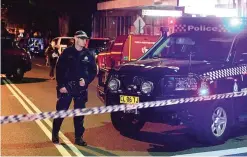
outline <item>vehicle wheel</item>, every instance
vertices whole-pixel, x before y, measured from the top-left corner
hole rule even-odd
[[[134,134],[138,133],[143,127],[145,123],[145,119],[144,121],[139,112],[138,114],[132,113],[116,112],[112,112],[114,113],[111,113],[111,117],[112,123],[115,129],[119,131],[123,134],[125,135]]]
[[[200,114],[202,115],[197,117],[196,124],[193,129],[196,131],[197,139],[206,144],[213,145],[224,143],[227,139],[229,135],[231,127],[233,126],[233,113],[231,107],[231,105],[228,105],[222,102],[216,105],[207,111],[206,110],[206,114]]]
[[[13,80],[16,81],[21,81],[23,79],[24,75],[24,73],[22,69],[18,67],[18,69],[17,67],[14,75],[13,73]]]

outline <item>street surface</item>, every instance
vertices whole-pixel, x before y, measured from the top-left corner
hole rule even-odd
[[[163,124],[146,123],[146,125],[137,137],[125,137],[115,130],[111,123],[109,113],[103,114],[86,116],[85,121],[85,126],[86,130],[84,136],[85,141],[90,145],[85,147],[74,145],[74,135],[73,118],[66,118],[63,123],[60,136],[60,142],[63,144],[55,145],[51,142],[51,133],[52,119],[37,121],[8,124],[1,125],[1,156],[77,156],[81,155],[88,156],[156,156],[160,155],[164,156],[183,155],[189,154],[198,156],[215,155],[213,156],[234,155],[240,155],[247,156],[247,128],[236,129],[232,135],[232,138],[222,145],[208,147],[197,142],[196,139],[189,135],[185,127],[176,127]],[[14,83],[8,80],[3,76],[1,79],[1,116],[32,113],[46,112],[55,110],[56,98],[56,93],[55,89],[56,85],[56,80],[49,80],[49,67],[46,67],[44,59],[40,58],[33,58],[33,67],[31,71],[25,74],[25,77],[22,83]],[[89,108],[103,105],[97,97],[96,89],[97,83],[95,79],[89,88],[89,101],[86,106]],[[73,104],[71,104],[71,109],[73,108]]]

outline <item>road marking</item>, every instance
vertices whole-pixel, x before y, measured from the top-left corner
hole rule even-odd
[[[27,112],[31,114],[35,113],[33,112],[32,111],[25,103],[20,97],[4,79],[3,81],[6,85],[7,87],[16,98],[22,105],[27,111]],[[51,141],[51,133],[47,127],[40,121],[36,121],[36,122],[41,129],[41,130],[45,131],[44,132]],[[58,150],[61,154],[63,156],[71,156],[67,150],[61,145],[55,145]]]
[[[22,96],[22,97],[30,106],[33,110],[35,110],[36,113],[43,113],[36,107],[37,106],[33,104],[19,89],[8,79],[6,79],[7,81],[10,85],[11,86],[16,90],[18,94]],[[85,156],[76,148],[78,147],[75,147],[67,137],[60,131],[59,134],[60,137],[71,150],[78,156]],[[91,150],[85,147],[81,147],[81,150],[86,151],[88,153],[92,154],[96,156],[106,156],[103,154],[101,154],[97,152]],[[49,127],[52,128],[52,122],[50,120],[46,119],[44,120]]]
[[[243,148],[238,148],[223,150],[215,151],[207,152],[197,153],[187,154],[179,155],[176,157],[180,156],[178,157],[182,156],[180,157],[185,156],[217,156],[217,157],[229,155],[235,155],[245,153],[247,153],[247,147],[241,147]]]
[[[43,67],[43,65],[39,64],[34,64],[37,66]]]
[[[13,84],[10,80],[6,79],[6,80],[9,84],[8,85],[12,86],[21,97],[30,105],[32,109],[34,109],[36,113],[41,113],[41,112],[27,97]],[[78,147],[75,147],[67,137],[66,137],[60,130],[59,135],[61,138],[70,149],[78,156],[85,156],[76,148]],[[49,127],[52,128],[52,122],[50,120],[46,119],[47,120],[44,120]],[[51,132],[50,133],[51,135]]]

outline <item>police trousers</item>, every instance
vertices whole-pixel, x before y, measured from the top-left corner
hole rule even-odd
[[[79,96],[75,96],[65,93],[61,93],[60,94],[59,89],[57,89],[57,99],[56,110],[59,111],[64,110],[68,110],[71,103],[72,99],[74,100],[74,109],[80,109],[85,108],[85,103],[86,103],[85,99],[85,95]],[[84,116],[77,116],[73,118],[74,122],[75,136],[75,138],[80,138],[82,137],[85,130],[84,125],[83,127],[84,121]],[[53,126],[52,135],[54,136],[58,136],[59,131],[63,122],[64,118],[58,118],[53,120]]]

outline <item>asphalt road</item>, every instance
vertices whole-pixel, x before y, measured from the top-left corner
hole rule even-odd
[[[86,130],[84,136],[89,146],[85,147],[78,146],[73,144],[74,140],[74,135],[73,118],[66,118],[63,123],[60,136],[62,144],[54,145],[51,141],[51,129],[52,119],[37,121],[8,124],[1,125],[1,156],[73,156],[77,155],[92,156],[156,156],[160,155],[164,156],[183,155],[190,154],[202,156],[207,155],[221,156],[224,155],[247,155],[247,128],[236,128],[231,138],[225,144],[209,147],[201,144],[194,138],[188,134],[188,130],[182,126],[175,127],[164,124],[150,123],[146,123],[145,126],[137,137],[124,137],[114,129],[111,123],[109,113],[103,114],[86,116],[85,121]],[[14,83],[8,80],[3,76],[1,79],[1,116],[51,111],[55,111],[56,95],[55,87],[56,85],[56,80],[49,80],[49,67],[46,67],[43,59],[37,58],[33,60],[33,68],[30,72],[26,73],[22,83]],[[97,97],[96,90],[97,80],[94,81],[89,88],[89,101],[86,106],[89,107],[101,106],[103,105]],[[73,102],[70,107],[73,108]]]

